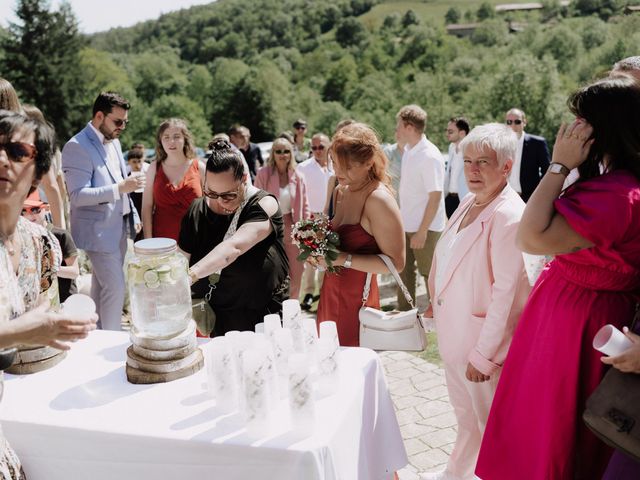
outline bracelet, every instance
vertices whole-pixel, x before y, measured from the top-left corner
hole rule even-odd
[[[349,269],[350,267],[351,269],[352,261],[352,255],[348,253],[344,263],[343,264],[343,268]]]
[[[570,170],[564,165],[558,162],[552,162],[549,164],[548,171],[551,173],[564,175],[565,177],[569,175],[570,174]]]
[[[190,281],[190,285],[192,285],[198,281],[199,279],[199,278],[195,272],[190,268],[188,270],[188,274]]]

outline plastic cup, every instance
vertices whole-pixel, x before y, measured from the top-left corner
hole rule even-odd
[[[212,396],[216,399],[216,404],[219,409],[224,412],[232,412],[238,408],[238,376],[236,373],[236,367],[229,341],[226,337],[214,337],[207,346],[205,362],[207,369],[207,376],[209,391]]]
[[[310,369],[309,360],[307,356],[303,354],[293,354],[288,358],[289,376],[289,403],[293,430],[304,435],[310,435],[314,432],[316,419],[315,412],[315,407],[313,395],[313,389],[310,377]]]
[[[338,347],[340,345],[339,341],[336,322],[328,320],[319,323],[319,338],[329,338],[333,340]]]
[[[630,339],[625,336],[624,333],[619,330],[611,324],[607,324],[598,331],[594,337],[593,342],[593,347],[597,350],[608,356],[616,356],[621,354],[625,351],[633,346],[633,344]]]
[[[96,305],[92,298],[83,294],[74,294],[69,296],[62,305],[62,313],[70,318],[81,319],[85,319],[93,315],[96,311]]]
[[[264,334],[265,332],[265,325],[262,321],[261,323],[257,323],[254,328],[255,332],[255,333]]]

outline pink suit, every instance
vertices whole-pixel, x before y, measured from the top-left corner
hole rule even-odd
[[[297,299],[299,296],[300,287],[304,268],[304,263],[296,259],[299,254],[298,246],[294,245],[291,236],[292,227],[296,222],[309,217],[310,213],[306,191],[306,186],[303,174],[290,169],[288,173],[289,181],[288,185],[291,193],[291,213],[283,215],[284,229],[284,244],[289,263],[290,285],[290,298]],[[280,188],[278,172],[275,167],[266,165],[258,170],[254,183],[255,186],[264,190],[275,196],[279,201],[280,195]]]
[[[438,260],[443,258],[437,247],[429,277],[429,291],[432,302],[440,353],[445,365],[445,373],[449,395],[458,423],[456,443],[446,468],[449,473],[462,479],[473,479],[473,474],[484,430],[502,366],[508,350],[514,330],[530,290],[522,255],[515,245],[516,233],[525,205],[516,192],[509,185],[481,212],[476,220],[460,232],[460,236],[449,253],[450,257],[437,279]],[[449,221],[441,238],[441,243],[451,228],[457,228],[461,219],[475,200],[475,195],[467,195]],[[488,382],[474,383],[466,379],[465,372],[469,362],[482,373],[491,377]]]

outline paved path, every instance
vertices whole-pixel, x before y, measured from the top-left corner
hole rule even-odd
[[[444,468],[455,441],[456,429],[456,420],[448,398],[443,369],[407,352],[381,352],[380,354],[386,377],[410,463],[407,467],[398,472],[400,480],[415,480],[419,478],[418,472],[437,471]]]

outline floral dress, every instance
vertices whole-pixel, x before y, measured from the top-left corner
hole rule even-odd
[[[57,281],[56,274],[61,263],[62,256],[58,242],[52,234],[42,227],[20,217],[16,229],[16,233],[20,238],[22,248],[17,275],[14,271],[10,256],[3,242],[0,239],[0,323],[8,322],[37,306],[42,293],[47,294],[51,302],[51,292],[56,292]],[[19,459],[5,438],[0,428],[0,478],[21,480],[26,478],[22,469]],[[0,401],[2,396],[3,388],[2,372],[0,370]]]

